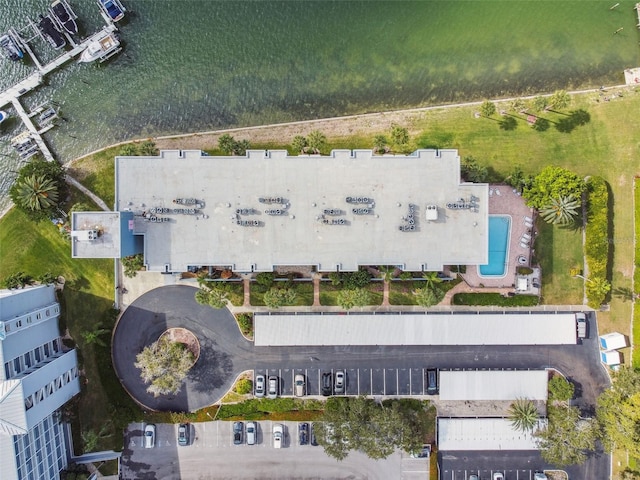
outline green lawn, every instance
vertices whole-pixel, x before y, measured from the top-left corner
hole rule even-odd
[[[0,279],[20,270],[34,277],[47,272],[64,276],[66,281],[63,293],[59,298],[62,310],[61,332],[68,330],[78,349],[80,365],[85,374],[82,381],[82,394],[78,402],[72,404],[76,419],[72,422],[77,453],[81,452],[80,430],[99,432],[105,424],[105,418],[112,418],[99,442],[99,448],[122,449],[121,426],[141,413],[122,388],[112,368],[109,344],[110,334],[103,335],[105,346],[87,345],[81,333],[101,327],[111,331],[115,319],[111,312],[113,301],[113,261],[101,259],[71,259],[70,244],[50,221],[35,224],[27,219],[19,210],[13,209],[0,219]],[[75,201],[87,201],[75,192]]]
[[[635,256],[635,272],[632,292],[636,293],[640,292],[640,182],[638,177],[635,180],[635,236],[636,241]],[[636,301],[634,310],[633,331],[633,339],[640,339],[640,302]],[[640,349],[636,346],[633,352],[633,356],[632,360],[633,364],[636,368],[640,368]]]

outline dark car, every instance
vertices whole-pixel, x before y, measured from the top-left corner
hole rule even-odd
[[[429,395],[436,395],[438,392],[438,380],[437,369],[432,368],[426,370],[425,374],[426,378],[426,393]]]
[[[178,428],[178,445],[183,446],[187,446],[189,443],[189,424],[180,424]]]
[[[333,389],[332,374],[329,372],[323,372],[321,379],[321,393],[325,396],[329,396],[333,394]]]
[[[244,428],[243,422],[239,422],[237,421],[233,423],[233,442],[235,445],[239,445],[243,443],[243,432]]]
[[[304,423],[300,423],[298,428],[299,436],[299,444],[302,445],[306,445],[308,444],[309,432],[309,424],[305,422]]]
[[[312,423],[310,426],[310,445],[315,446],[319,445],[318,444],[316,440],[315,431],[315,430]]]

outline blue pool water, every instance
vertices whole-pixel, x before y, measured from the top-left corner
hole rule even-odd
[[[501,277],[505,275],[507,266],[507,256],[509,244],[510,230],[510,226],[511,220],[509,216],[491,215],[489,219],[489,263],[486,265],[481,265],[479,268],[480,275],[484,277]]]

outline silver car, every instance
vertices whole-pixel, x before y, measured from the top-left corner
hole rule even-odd
[[[278,382],[278,377],[276,376],[270,376],[268,379],[268,386],[267,397],[270,399],[276,399],[279,393]]]
[[[263,397],[265,394],[265,379],[264,375],[256,375],[255,378],[255,388],[254,393],[256,397]]]
[[[340,395],[345,393],[345,378],[346,380],[345,372],[341,370],[339,370],[335,372],[334,379],[334,392],[336,395]]]
[[[254,445],[256,444],[257,432],[257,426],[255,422],[250,421],[246,423],[246,441],[247,445]]]

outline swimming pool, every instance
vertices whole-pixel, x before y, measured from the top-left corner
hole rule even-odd
[[[511,220],[510,216],[502,215],[489,215],[489,264],[479,266],[479,275],[483,277],[502,277],[506,274],[509,244]]]

